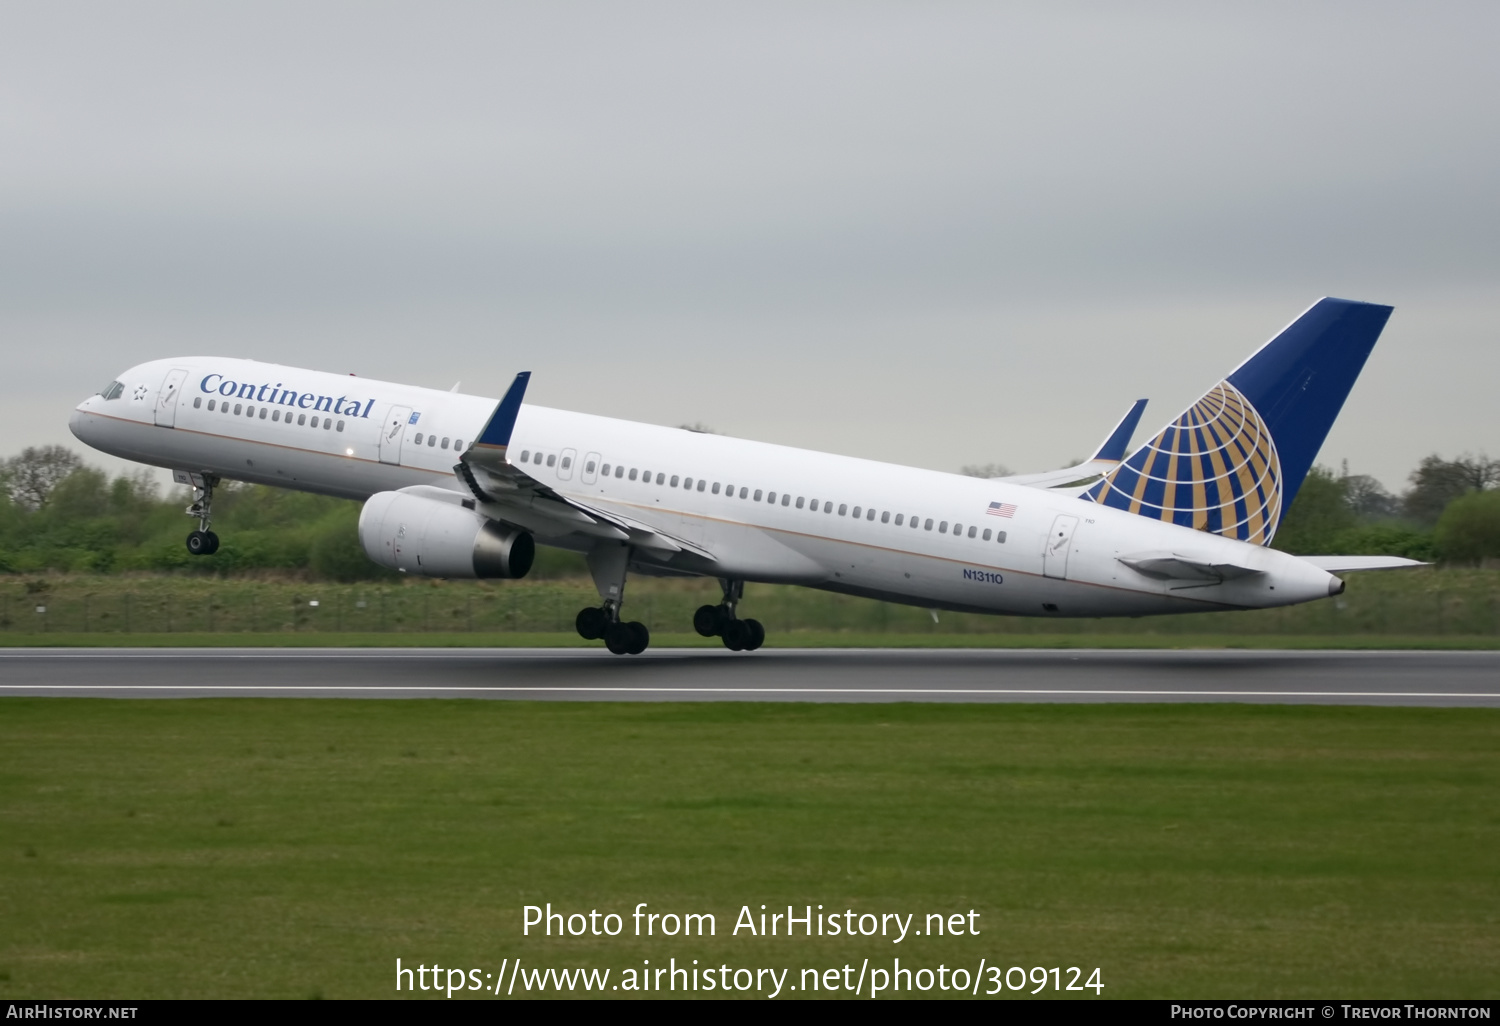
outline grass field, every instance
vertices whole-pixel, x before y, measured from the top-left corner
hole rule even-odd
[[[187,573],[148,575],[64,575],[0,578],[0,644],[28,644],[43,635],[97,635],[124,640],[128,635],[266,635],[289,639],[304,635],[342,635],[389,639],[426,634],[429,644],[464,644],[461,635],[556,637],[571,634],[575,613],[599,600],[588,579],[485,582],[412,581],[343,584],[272,577],[219,577]],[[1338,598],[1275,610],[1117,619],[1014,618],[943,612],[935,622],[927,610],[791,587],[751,584],[741,611],[767,625],[769,644],[807,644],[812,637],[886,637],[882,644],[1053,644],[1056,636],[1130,636],[1148,647],[1179,645],[1181,636],[1242,638],[1260,647],[1269,636],[1339,638],[1405,637],[1423,639],[1500,638],[1500,570],[1426,569],[1349,575],[1348,591]],[[648,624],[658,645],[671,635],[689,633],[693,608],[720,597],[714,581],[631,579],[625,613]]]
[[[624,968],[676,959],[758,967],[827,968],[901,956],[904,965],[1100,966],[1105,997],[1495,997],[1500,986],[1500,713],[1492,710],[1234,706],[579,704],[237,700],[129,701],[3,699],[0,718],[0,997],[393,996],[395,961],[492,970],[517,955],[533,966]],[[979,911],[980,937],[886,939],[727,937],[741,904],[913,913]],[[719,936],[692,940],[520,937],[520,906],[549,902],[566,910],[715,912]]]

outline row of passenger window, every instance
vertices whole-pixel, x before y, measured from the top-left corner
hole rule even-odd
[[[428,433],[425,444],[430,448],[438,445],[438,436]],[[414,439],[414,444],[420,446],[424,444],[424,436],[423,432],[416,432]],[[464,444],[460,438],[452,441],[452,449],[457,450],[462,450]],[[442,437],[440,449],[450,449],[450,437]]]
[[[211,412],[217,409],[224,414],[242,415],[248,418],[265,420],[269,418],[273,422],[283,421],[282,409],[263,406],[259,407],[235,403],[231,412],[231,405],[227,400],[220,403],[212,398],[207,401],[207,410]],[[300,426],[321,427],[325,430],[335,429],[340,432],[344,431],[345,421],[340,419],[335,423],[334,418],[328,417],[319,418],[316,414],[310,417],[304,413],[298,413],[296,423]],[[289,426],[293,421],[293,411],[286,410],[284,420]],[[194,399],[194,408],[201,408],[204,400],[199,396]]]
[[[739,486],[738,499],[791,507],[831,515],[836,511],[834,502],[776,492]],[[656,472],[654,478],[655,485],[707,493],[733,498],[737,495],[735,485]],[[939,533],[979,540],[1005,544],[1007,532],[971,524],[938,520],[935,527]],[[879,510],[879,523],[930,531],[934,530],[935,519]],[[604,463],[599,471],[601,476],[652,484],[653,472]],[[877,509],[854,505],[851,512],[848,503],[838,503],[837,514],[871,522],[877,520]],[[531,461],[531,451],[521,452],[520,461],[524,463]],[[594,466],[592,461],[584,467],[585,474],[593,474]],[[554,467],[556,456],[547,456],[545,465]],[[540,464],[544,456],[539,451],[534,462]],[[564,457],[564,470],[569,461]]]

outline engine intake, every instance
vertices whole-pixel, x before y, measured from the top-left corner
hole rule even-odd
[[[377,564],[406,573],[439,578],[520,578],[526,576],[534,561],[535,545],[530,533],[505,527],[463,505],[463,495],[423,486],[420,493],[405,490],[376,493],[365,502],[359,521],[359,538],[365,553]]]

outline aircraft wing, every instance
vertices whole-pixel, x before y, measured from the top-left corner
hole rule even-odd
[[[1329,556],[1301,556],[1300,558],[1326,571],[1333,573],[1426,566],[1431,564],[1403,557],[1382,555],[1331,555]]]
[[[996,480],[1043,489],[1080,493],[1116,467],[1126,454],[1130,440],[1148,401],[1139,398],[1114,427],[1093,456],[1088,460],[1075,466],[1052,471],[1008,476]]]
[[[530,376],[529,372],[520,372],[481,432],[453,469],[466,491],[474,496],[478,510],[492,519],[502,521],[548,538],[577,533],[609,540],[625,541],[659,558],[668,558],[683,550],[713,561],[714,555],[699,546],[614,511],[566,497],[526,473],[508,460],[508,446]]]

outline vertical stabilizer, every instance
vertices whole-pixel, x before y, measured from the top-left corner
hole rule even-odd
[[[1269,544],[1391,313],[1392,307],[1328,298],[1317,302],[1106,477],[1079,497],[1168,522],[1258,544]]]

